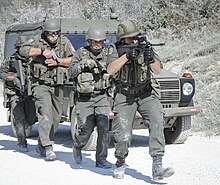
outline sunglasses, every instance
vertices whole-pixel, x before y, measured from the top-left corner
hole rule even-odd
[[[46,31],[46,34],[51,35],[57,35],[61,32],[57,31],[53,31],[55,32],[50,31]]]

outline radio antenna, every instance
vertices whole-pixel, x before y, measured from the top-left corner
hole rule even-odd
[[[62,36],[61,32],[62,33],[61,29],[62,19],[62,5],[60,1],[59,4],[59,10],[60,8],[59,13],[60,13],[59,17],[60,31],[59,29],[60,33],[60,43],[59,49],[60,47],[59,52],[60,52],[59,57],[61,57],[61,51],[62,47],[61,49],[62,41]]]

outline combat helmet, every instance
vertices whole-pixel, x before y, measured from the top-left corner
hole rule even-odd
[[[14,48],[20,47],[23,43],[27,41],[27,36],[21,35],[19,35],[14,45]]]
[[[133,37],[139,34],[140,32],[139,28],[137,26],[134,21],[130,20],[126,20],[128,21],[121,22],[118,26],[118,40],[120,41],[122,38]]]
[[[60,24],[59,20],[55,19],[50,19],[46,20],[43,24],[43,31],[46,32],[44,31],[49,32],[55,32],[60,31]]]
[[[97,41],[106,40],[106,34],[105,30],[104,30],[100,28],[91,28],[87,31],[86,38],[87,42],[89,40],[93,40]]]

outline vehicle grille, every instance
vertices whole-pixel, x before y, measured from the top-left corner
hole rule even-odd
[[[180,97],[180,84],[178,79],[173,80],[158,79],[159,83],[160,83],[161,91],[161,96],[160,100],[161,102],[172,101],[179,101]]]

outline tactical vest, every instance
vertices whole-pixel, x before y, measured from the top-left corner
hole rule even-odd
[[[138,90],[143,88],[149,84],[150,82],[150,71],[149,67],[145,61],[144,62],[144,57],[142,53],[139,58],[137,60],[133,61],[127,61],[118,72],[115,77],[115,82],[117,87],[121,89],[132,93],[132,91],[138,91]]]
[[[102,55],[101,57],[101,61],[97,61],[96,59],[92,59],[88,50],[84,48],[80,48],[80,52],[82,57],[81,65],[82,63],[86,63],[87,60],[94,60],[97,65],[97,67],[92,68],[94,69],[88,69],[82,70],[78,76],[76,77],[77,83],[76,81],[77,85],[76,88],[79,93],[98,93],[102,91],[107,89],[110,85],[110,75],[107,73],[105,65],[106,65],[108,54],[108,49],[103,49],[100,55]]]
[[[159,83],[154,77],[147,62],[144,61],[144,57],[142,53],[137,60],[133,61],[127,61],[122,67],[116,74],[114,78],[116,87],[116,91],[127,95],[138,94],[149,93],[149,96],[152,92],[156,97],[160,98],[161,94],[160,93],[160,85]]]
[[[53,85],[62,85],[69,79],[68,72],[68,68],[59,66],[47,66],[45,63],[46,58],[44,56],[41,55],[33,57],[32,69],[33,80],[34,82],[39,81],[43,82],[44,84]],[[53,48],[45,41],[38,36],[40,35],[36,35],[35,34],[34,39],[36,45],[34,47],[47,49],[52,50],[56,53],[56,55],[62,58],[63,57],[65,57],[65,49],[66,41],[64,37],[60,40],[57,41],[58,44],[60,42],[59,46],[56,46]]]

